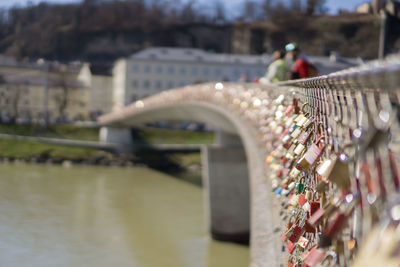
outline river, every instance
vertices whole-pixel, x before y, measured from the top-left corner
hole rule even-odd
[[[48,267],[52,266],[119,267],[131,266],[140,267],[242,267],[248,265],[249,249],[243,246],[212,241],[208,236],[204,216],[203,197],[202,188],[150,169],[141,168],[71,167],[12,164],[0,164],[0,266],[17,267],[33,266]]]

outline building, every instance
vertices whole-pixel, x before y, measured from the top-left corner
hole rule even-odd
[[[245,55],[223,54],[208,53],[202,50],[189,48],[176,48],[156,47],[143,50],[127,58],[118,60],[114,65],[113,70],[113,110],[117,110],[137,100],[169,89],[181,87],[191,84],[214,81],[228,81],[237,82],[241,77],[246,76],[248,83],[264,75],[268,65],[271,61],[271,57],[267,55]],[[308,57],[309,61],[317,67],[321,75],[326,74],[360,64],[359,60],[355,59],[341,58],[335,52],[329,57]]]
[[[365,14],[372,14],[373,12],[372,6],[371,3],[367,2],[363,3],[358,6],[357,6],[355,11],[358,13]]]
[[[177,48],[156,47],[143,50],[127,58],[121,59],[114,64],[113,73],[113,88],[114,109],[118,109],[131,103],[136,100],[173,88],[182,87],[186,85],[204,82],[215,81],[237,81],[245,75],[249,81],[262,76],[266,72],[266,67],[270,60],[270,56],[257,56],[209,53],[199,49],[187,48]]]
[[[358,13],[373,14],[378,14],[383,10],[389,14],[390,15],[399,19],[400,19],[400,3],[399,1],[389,0],[372,0],[371,2],[367,2],[363,3],[356,7],[356,12]]]
[[[75,64],[67,65],[56,63],[48,63],[40,62],[34,63],[18,62],[13,59],[8,57],[0,56],[0,121],[5,122],[9,121],[43,123],[46,112],[50,121],[69,121],[73,119],[84,119],[88,117],[89,88],[77,80],[77,75],[81,67]]]
[[[112,108],[113,90],[113,82],[111,69],[109,67],[101,66],[95,66],[85,62],[82,66],[77,78],[81,82],[89,89],[88,111],[92,119],[94,119],[99,115],[111,112]]]

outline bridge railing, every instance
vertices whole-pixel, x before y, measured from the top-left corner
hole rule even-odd
[[[270,152],[266,158],[273,189],[282,203],[281,218],[285,225],[281,231],[282,248],[288,265],[307,266],[314,266],[318,263],[324,266],[347,266],[351,263],[355,266],[380,266],[387,263],[399,265],[400,231],[400,173],[398,168],[400,153],[399,103],[400,89],[400,57],[395,56],[383,61],[375,61],[366,65],[315,78],[279,83],[282,95],[275,99],[275,105],[271,111],[273,119],[269,119],[264,135],[269,136]]]
[[[233,114],[242,122],[254,128],[260,154],[265,156],[262,160],[266,170],[265,184],[255,182],[253,187],[258,189],[265,185],[266,190],[273,189],[280,205],[271,206],[274,201],[266,203],[260,208],[259,198],[253,196],[252,211],[252,260],[255,266],[273,266],[276,261],[271,259],[274,255],[267,249],[276,248],[275,239],[283,241],[275,251],[283,251],[279,261],[290,266],[315,266],[323,262],[322,266],[347,266],[351,263],[355,266],[381,266],[387,263],[399,266],[400,229],[398,225],[400,218],[400,173],[398,168],[400,153],[399,101],[400,97],[400,57],[390,57],[385,61],[375,61],[365,65],[324,76],[269,85],[229,83],[212,83],[189,86],[164,92],[158,95],[133,103],[120,112],[102,116],[99,121],[103,125],[121,122],[125,117],[169,106],[199,102],[221,107]],[[256,215],[264,209],[275,210],[278,206],[280,218],[273,219],[275,225],[256,221],[263,217]]]

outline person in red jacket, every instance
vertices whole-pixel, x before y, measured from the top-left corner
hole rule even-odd
[[[300,51],[299,47],[295,44],[294,43],[290,43],[285,46],[285,49],[290,60],[293,62],[291,66],[291,79],[295,79],[311,77],[309,75],[309,64],[305,58],[300,56]]]

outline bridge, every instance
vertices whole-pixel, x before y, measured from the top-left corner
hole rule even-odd
[[[307,115],[304,110],[303,115],[313,119],[313,128],[309,128],[313,136],[325,136],[326,145],[337,151],[349,146],[355,163],[366,162],[361,152],[368,152],[378,133],[388,137],[385,144],[396,159],[400,151],[397,147],[399,141],[395,134],[398,129],[397,111],[400,93],[400,57],[392,57],[384,61],[375,61],[365,65],[331,74],[310,79],[291,81],[265,86],[257,84],[221,83],[208,83],[171,90],[135,102],[119,111],[101,116],[98,121],[101,126],[100,138],[103,143],[119,143],[128,147],[133,144],[130,128],[141,124],[163,120],[187,120],[205,123],[217,131],[215,145],[202,148],[203,176],[208,214],[209,227],[212,237],[218,240],[246,242],[250,239],[251,255],[250,266],[279,266],[288,262],[287,246],[281,240],[287,226],[289,213],[286,197],[281,191],[290,189],[277,183],[282,183],[281,172],[285,169],[282,164],[273,164],[284,144],[283,139],[290,125],[284,125],[289,119],[299,115],[299,106],[308,106]],[[327,191],[327,195],[339,194],[335,184]],[[386,174],[393,171],[393,166],[383,162],[383,166]],[[385,195],[396,195],[398,190],[391,190],[387,184]],[[351,193],[356,197],[357,188],[351,187]],[[354,171],[354,179],[359,180],[358,174]],[[323,156],[330,157],[326,149]],[[365,236],[357,236],[359,241]],[[296,249],[302,250],[296,244]]]

